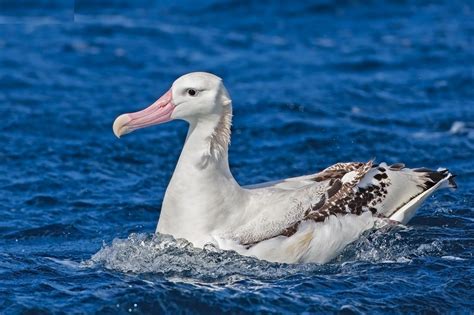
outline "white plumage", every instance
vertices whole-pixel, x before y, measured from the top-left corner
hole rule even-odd
[[[120,115],[114,123],[114,133],[119,136],[137,129],[175,119],[187,120],[190,126],[182,152],[164,198],[157,232],[188,240],[199,248],[210,242],[224,249],[228,249],[270,261],[291,263],[306,262],[324,263],[332,259],[365,231],[373,227],[376,220],[389,219],[405,224],[411,219],[422,202],[437,189],[450,186],[455,187],[452,175],[446,170],[407,169],[402,164],[388,165],[374,165],[372,161],[364,163],[339,163],[315,174],[244,187],[239,186],[230,172],[228,161],[228,150],[232,112],[231,101],[221,79],[212,74],[199,72],[185,75],[176,80],[170,90],[161,98],[145,110],[136,113]]]

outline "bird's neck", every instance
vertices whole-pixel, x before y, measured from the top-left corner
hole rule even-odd
[[[230,129],[232,113],[230,105],[219,115],[209,115],[191,122],[184,146],[175,170],[166,192],[158,225],[157,231],[190,240],[198,246],[211,240],[203,240],[198,238],[211,232],[211,229],[232,215],[233,208],[232,203],[236,203],[241,198],[242,190],[231,174],[228,161],[228,148],[230,141]]]
[[[190,125],[186,139],[178,164],[179,167],[181,163],[192,164],[198,170],[204,171],[206,170],[210,171],[215,170],[227,175],[230,174],[228,159],[228,149],[230,142],[232,115],[232,110],[230,106],[226,106],[221,113],[217,114],[207,115],[190,122]]]

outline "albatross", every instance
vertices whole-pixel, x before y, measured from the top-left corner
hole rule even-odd
[[[446,169],[431,170],[424,168],[409,169],[400,163],[389,165],[385,163],[375,164],[374,161],[337,163],[317,173],[249,186],[240,186],[232,175],[228,161],[228,148],[230,143],[232,112],[232,101],[220,77],[210,73],[194,72],[179,77],[165,94],[147,108],[137,112],[119,115],[113,123],[113,131],[117,138],[138,129],[178,119],[189,122],[189,128],[184,145],[174,172],[165,193],[156,232],[188,240],[196,247],[202,248],[209,243],[225,250],[233,250],[241,254],[273,262],[288,263],[326,263],[333,259],[349,244],[354,241],[365,231],[373,228],[380,220],[405,224],[413,217],[423,201],[437,190],[446,187],[455,188],[454,176]]]

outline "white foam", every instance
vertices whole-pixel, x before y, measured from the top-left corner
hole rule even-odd
[[[465,259],[459,257],[453,256],[443,256],[440,258],[448,260],[460,261],[464,261]]]
[[[196,248],[190,243],[182,239],[176,240],[169,235],[153,234],[131,234],[127,239],[116,239],[109,245],[105,245],[87,261],[81,264],[85,267],[103,267],[107,269],[130,273],[149,273],[162,274],[172,281],[191,282],[235,282],[247,276],[254,278],[275,279],[302,272],[324,270],[331,267],[307,264],[291,265],[272,263],[240,255],[235,252],[221,250],[210,244],[201,249]]]

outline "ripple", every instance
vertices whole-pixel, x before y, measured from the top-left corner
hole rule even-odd
[[[8,239],[28,239],[32,238],[53,237],[78,237],[83,235],[82,231],[71,224],[62,224],[59,223],[55,224],[49,224],[41,227],[25,229],[20,231],[8,234],[4,237]]]
[[[36,196],[35,196],[25,202],[27,205],[42,206],[49,206],[56,205],[59,203],[59,199],[52,196],[44,195],[38,195]]]

